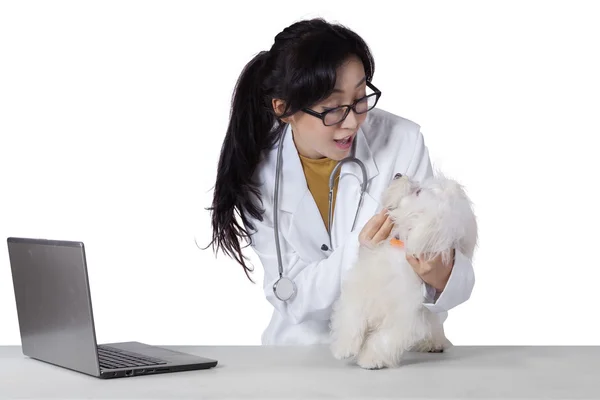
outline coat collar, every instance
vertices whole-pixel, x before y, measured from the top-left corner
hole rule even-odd
[[[291,125],[287,124],[284,132],[285,136],[283,141],[280,189],[280,196],[281,210],[290,213],[294,213],[309,191],[299,156],[293,140],[293,134]],[[362,127],[357,131],[356,142],[356,156],[365,166],[367,174],[367,183],[377,176],[379,172],[372,152]],[[358,186],[362,181],[362,173],[360,167],[355,163],[346,163],[341,167],[340,174],[340,182],[347,173],[356,177]]]

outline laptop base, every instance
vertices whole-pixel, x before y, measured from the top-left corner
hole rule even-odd
[[[109,343],[97,345],[100,349],[105,348],[112,350],[121,351],[125,356],[137,355],[149,358],[153,361],[145,365],[130,366],[113,368],[105,367],[100,369],[100,377],[105,379],[146,375],[184,371],[199,370],[213,368],[219,363],[215,360],[186,353],[183,353],[158,346],[149,345],[135,341],[128,342]]]

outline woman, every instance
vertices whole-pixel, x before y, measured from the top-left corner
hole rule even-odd
[[[247,239],[263,263],[265,295],[274,308],[271,321],[262,337],[262,344],[305,344],[328,343],[331,307],[338,296],[343,275],[353,264],[359,245],[371,246],[387,238],[392,225],[379,203],[383,191],[396,174],[405,174],[418,181],[433,174],[428,153],[418,124],[374,107],[382,93],[373,85],[374,61],[367,45],[357,34],[342,26],[328,23],[320,18],[294,23],[277,35],[271,50],[260,53],[246,65],[236,85],[229,124],[220,157],[212,207],[213,248],[221,249],[240,263],[248,277],[251,270],[242,254],[242,238]],[[445,266],[440,259],[428,260],[406,256],[409,262],[422,279],[426,306],[445,320],[448,310],[466,301],[470,296],[474,282],[473,268],[470,262],[457,250],[454,261]],[[283,275],[293,281],[297,289],[291,299],[283,301],[276,297],[273,288],[280,276],[275,233],[273,209],[278,150],[283,133],[277,217]],[[349,156],[355,145],[355,156],[365,165],[368,186],[355,221],[355,214],[359,203],[362,173],[357,163],[346,163],[337,171],[334,190],[332,227],[328,226],[328,204],[329,178],[337,162]]]

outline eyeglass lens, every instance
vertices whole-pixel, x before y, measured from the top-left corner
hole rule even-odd
[[[344,119],[349,107],[344,106],[332,110],[328,112],[325,116],[324,121],[325,125],[334,125],[340,122]],[[374,107],[378,97],[374,94],[367,97],[356,103],[355,108],[356,112],[360,114],[368,111]]]

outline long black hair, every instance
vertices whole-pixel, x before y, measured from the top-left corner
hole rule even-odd
[[[271,149],[276,143],[286,126],[281,120],[328,97],[336,86],[336,70],[351,56],[357,56],[362,62],[368,82],[374,74],[374,61],[369,48],[363,39],[351,30],[339,24],[329,23],[319,17],[294,23],[275,36],[271,50],[258,53],[244,68],[236,84],[232,100],[229,123],[221,150],[212,205],[209,209],[212,213],[212,245],[216,253],[221,247],[225,254],[235,258],[251,281],[249,274],[252,269],[246,265],[240,242],[241,237],[249,238],[250,233],[245,229],[255,230],[249,216],[261,221],[264,210],[252,199],[260,198],[258,184],[252,179],[264,151]],[[282,99],[285,105],[284,113],[276,116],[271,99]],[[236,218],[236,211],[242,221],[242,226]]]

